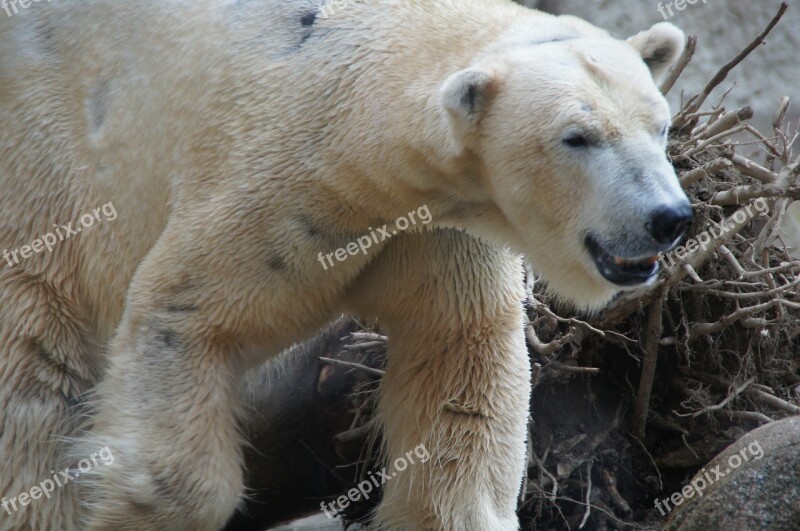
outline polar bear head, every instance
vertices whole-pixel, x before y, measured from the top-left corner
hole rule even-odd
[[[657,255],[675,245],[692,221],[692,208],[665,153],[670,120],[669,106],[655,84],[683,51],[684,34],[671,24],[661,23],[623,42],[587,23],[570,17],[558,17],[545,36],[540,27],[535,34],[519,24],[466,68],[450,76],[441,88],[441,104],[455,151],[477,157],[495,210],[479,228],[492,238],[502,238],[524,254],[559,297],[585,309],[598,309],[620,291],[648,283],[657,276]]]

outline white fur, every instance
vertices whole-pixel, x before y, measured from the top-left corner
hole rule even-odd
[[[245,371],[313,332],[344,310],[381,321],[392,339],[381,408],[389,459],[425,443],[432,458],[390,482],[377,521],[393,529],[516,530],[515,506],[524,466],[529,378],[522,322],[521,263],[514,251],[526,254],[556,292],[580,307],[597,308],[619,290],[599,276],[581,240],[589,227],[613,238],[638,218],[649,201],[679,199],[674,175],[664,160],[660,128],[670,114],[641,58],[676,41],[677,31],[661,26],[625,44],[578,19],[552,17],[499,0],[350,1],[303,27],[301,20],[319,4],[314,0],[186,1],[61,0],[33,5],[11,18],[0,20],[0,250],[29,242],[53,224],[71,222],[87,208],[113,201],[119,219],[0,273],[0,457],[0,494],[13,496],[41,480],[68,455],[67,438],[79,435],[76,403],[94,389],[92,428],[71,456],[109,446],[115,463],[94,470],[79,511],[75,487],[13,515],[0,514],[0,529],[218,529],[237,506],[242,490],[239,386]],[[405,234],[324,271],[316,258],[426,204],[434,220],[427,229]],[[608,136],[603,148],[578,155],[562,145],[563,134],[578,126]],[[463,112],[464,83],[476,83],[475,109]],[[632,178],[629,172],[648,168],[645,178]],[[632,249],[641,235],[630,233]]]

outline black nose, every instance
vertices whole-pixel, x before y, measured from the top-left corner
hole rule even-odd
[[[689,203],[678,207],[667,207],[659,208],[652,216],[647,225],[647,229],[656,241],[661,244],[668,244],[674,242],[684,234],[693,221],[693,211]]]

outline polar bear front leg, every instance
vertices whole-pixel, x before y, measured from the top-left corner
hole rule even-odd
[[[129,310],[111,349],[110,366],[98,390],[98,414],[93,431],[79,444],[80,455],[105,448],[105,455],[113,456],[82,477],[89,509],[84,528],[93,531],[110,530],[153,530],[184,529],[218,531],[234,512],[243,492],[242,461],[237,420],[238,396],[237,371],[230,346],[195,335],[175,317]]]
[[[239,424],[241,413],[240,386],[246,367],[262,360],[271,349],[257,349],[256,345],[266,346],[272,338],[264,309],[276,294],[267,287],[275,284],[252,272],[261,264],[241,254],[228,267],[220,267],[220,255],[206,250],[224,248],[210,230],[201,239],[186,234],[187,223],[174,223],[174,230],[168,229],[138,269],[127,294],[126,307],[115,336],[108,348],[108,365],[97,389],[96,412],[91,432],[78,444],[76,457],[107,447],[106,454],[114,457],[78,478],[86,485],[83,494],[87,509],[83,530],[161,530],[219,531],[234,513],[244,491],[242,445]],[[263,282],[264,289],[254,289],[248,282]]]
[[[381,529],[472,531],[517,530],[516,503],[525,466],[525,449],[530,389],[530,370],[524,337],[522,307],[522,268],[519,258],[457,231],[439,230],[428,233],[399,237],[377,260],[354,291],[354,309],[377,316],[389,335],[389,360],[382,386],[381,410],[387,456],[384,498],[376,514]]]

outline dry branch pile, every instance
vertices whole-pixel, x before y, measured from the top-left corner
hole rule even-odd
[[[800,289],[800,262],[793,257],[780,232],[789,203],[800,198],[800,159],[791,152],[798,136],[785,121],[788,99],[781,101],[771,131],[761,133],[746,123],[753,115],[751,108],[726,109],[724,97],[708,103],[709,95],[764,39],[786,10],[786,3],[770,24],[742,53],[722,68],[701,91],[686,100],[674,120],[668,152],[694,205],[696,220],[686,247],[662,260],[663,274],[655,284],[619,298],[602,314],[588,318],[560,309],[529,273],[527,333],[534,373],[528,477],[520,497],[520,516],[524,529],[593,529],[660,528],[665,519],[654,509],[653,500],[678,490],[710,459],[739,436],[768,421],[800,413]],[[340,436],[343,441],[363,440],[367,429],[357,426],[369,419],[375,397],[357,399],[359,414],[352,432]],[[698,39],[691,37],[684,56],[661,88],[665,93],[673,88],[695,51]],[[385,347],[383,336],[361,334],[352,348],[368,352],[371,360]]]

